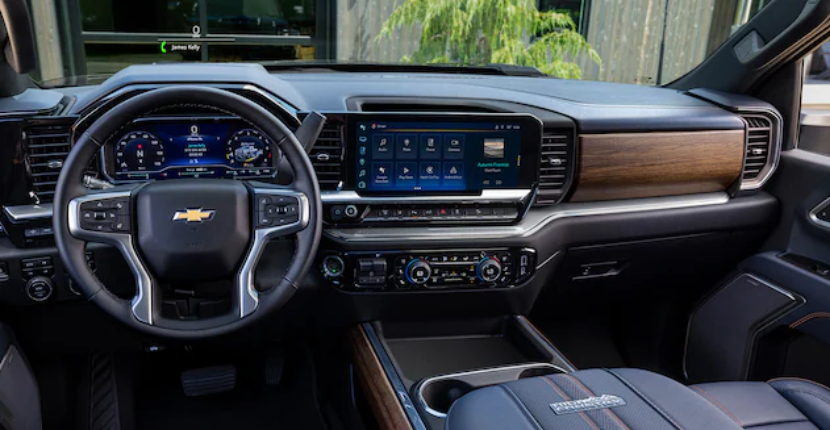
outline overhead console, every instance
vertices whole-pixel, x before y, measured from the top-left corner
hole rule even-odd
[[[556,179],[558,196],[564,195],[573,162],[569,137],[573,135],[573,123],[557,114],[548,114],[559,128],[563,139],[560,148],[545,148],[546,126],[542,119],[527,113],[355,113],[327,113],[327,128],[310,155],[324,191],[325,218],[330,224],[351,225],[382,225],[406,223],[430,224],[513,223],[520,218],[531,203],[540,186],[540,167],[549,169],[546,179]]]

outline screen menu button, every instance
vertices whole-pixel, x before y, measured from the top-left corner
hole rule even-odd
[[[375,134],[372,138],[372,158],[376,160],[390,160],[394,158],[393,142],[394,136],[391,134]]]
[[[411,159],[413,160],[418,158],[418,134],[398,134],[396,137],[396,159]]]
[[[464,159],[465,136],[462,134],[448,134],[444,136],[444,159],[455,159],[457,160]]]

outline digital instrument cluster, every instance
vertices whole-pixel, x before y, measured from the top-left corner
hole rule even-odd
[[[184,178],[190,177],[203,178],[254,178],[273,177],[276,173],[276,166],[280,156],[279,150],[271,138],[249,124],[236,118],[219,117],[215,118],[145,118],[134,121],[128,131],[117,137],[114,143],[105,146],[104,170],[111,179],[117,182],[138,180]]]

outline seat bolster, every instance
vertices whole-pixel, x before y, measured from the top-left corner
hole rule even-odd
[[[777,424],[803,422],[808,420],[803,414],[769,385],[763,382],[719,382],[691,386],[698,394],[722,410],[743,427],[767,426]]]
[[[673,380],[658,374],[638,369],[613,369],[609,371],[629,386],[632,390],[652,404],[654,409],[670,419],[675,427],[686,429],[701,429],[740,430],[741,426],[726,413],[700,397],[687,387]]]
[[[814,382],[797,378],[779,378],[767,382],[773,388],[818,427],[822,429],[830,429],[830,388]]]

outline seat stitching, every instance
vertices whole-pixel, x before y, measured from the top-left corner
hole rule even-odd
[[[553,387],[556,392],[567,402],[573,399],[565,393],[553,380],[551,376],[545,376],[541,379],[546,382]],[[587,424],[595,430],[600,430],[598,426],[593,421],[585,412],[579,412],[579,414]]]
[[[797,393],[806,394],[816,398],[828,404],[830,404],[830,398],[825,397],[813,392],[800,389],[789,389],[785,390],[782,390],[781,393]]]
[[[767,381],[768,384],[774,382],[791,380],[803,382],[815,385],[824,389],[830,391],[830,387],[828,387],[820,383],[810,380],[802,378],[794,377],[781,377],[777,378],[774,378]]]
[[[528,420],[532,425],[539,430],[543,430],[543,428],[518,397],[510,388],[505,385],[499,385],[517,404],[519,408],[523,413]]]
[[[678,429],[683,430],[683,427],[681,426],[665,412],[659,407],[649,398],[643,394],[640,390],[635,387],[628,381],[620,375],[612,371],[607,369],[602,369],[606,372],[612,375],[625,385],[634,393],[650,406],[669,423]]]
[[[608,408],[603,408],[602,411],[608,415],[619,424],[622,428],[626,430],[631,430],[624,422],[612,409]],[[564,374],[563,376],[571,380],[577,384],[584,391],[590,396],[597,397],[595,393],[584,384],[577,378],[573,376],[568,374]]]
[[[735,416],[723,405],[710,394],[702,388],[698,386],[691,386],[692,389],[699,391],[702,395],[704,397],[725,413],[734,421],[742,427],[745,425]]]

